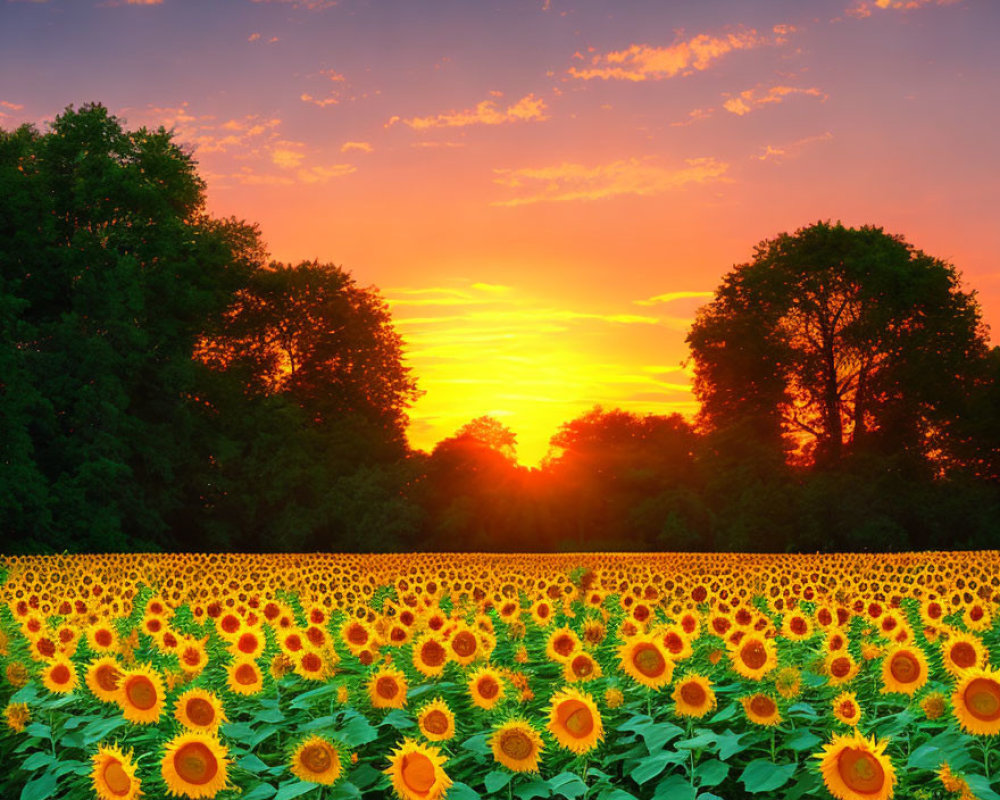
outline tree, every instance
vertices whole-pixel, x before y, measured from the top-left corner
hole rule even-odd
[[[211,221],[204,212],[204,187],[191,156],[176,145],[167,131],[129,131],[101,105],[86,105],[58,116],[44,135],[28,125],[0,135],[0,360],[3,370],[0,397],[4,466],[0,470],[0,526],[11,539],[30,536],[31,546],[132,550],[166,544],[170,517],[183,502],[183,483],[190,464],[199,369],[190,356],[205,325],[222,312],[255,265],[260,235],[243,223]]]
[[[255,272],[225,315],[224,323],[201,343],[200,356],[208,366],[238,374],[252,394],[286,396],[300,406],[315,426],[331,430],[347,421],[351,426],[364,425],[377,432],[379,448],[395,448],[396,457],[405,452],[406,409],[419,394],[409,368],[403,365],[402,340],[393,327],[387,305],[374,288],[360,288],[348,273],[334,265],[305,262],[293,266],[275,262]]]
[[[875,227],[849,228],[822,222],[760,243],[751,262],[739,265],[725,276],[712,302],[700,310],[688,338],[695,367],[695,394],[702,404],[700,422],[709,432],[738,427],[747,435],[794,452],[805,462],[831,465],[858,451],[906,452],[919,462],[931,456],[933,438],[961,411],[961,397],[971,389],[986,353],[986,333],[974,294],[962,292],[956,268]]]

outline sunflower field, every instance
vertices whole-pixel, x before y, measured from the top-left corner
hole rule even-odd
[[[389,798],[408,800],[515,798],[698,800],[784,798],[1000,800],[1000,671],[990,665],[1000,654],[1000,552],[839,555],[661,554],[463,555],[97,555],[0,558],[0,798],[128,800],[171,797],[258,800]]]

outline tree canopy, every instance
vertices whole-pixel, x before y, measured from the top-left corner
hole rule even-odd
[[[737,266],[725,276],[712,302],[700,310],[688,337],[695,368],[695,393],[701,404],[700,420],[711,431],[739,424],[798,453],[807,463],[833,463],[859,450],[905,451],[924,458],[941,445],[935,439],[961,412],[961,404],[983,372],[987,350],[986,332],[974,294],[962,290],[956,268],[875,227],[849,228],[822,222],[758,244],[753,261]]]

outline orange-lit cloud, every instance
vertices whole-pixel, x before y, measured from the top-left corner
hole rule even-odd
[[[589,68],[570,67],[569,74],[579,79],[615,79],[633,81],[660,80],[707,69],[712,63],[732,51],[750,49],[766,44],[768,39],[751,29],[718,36],[701,34],[665,47],[656,47],[645,44],[634,44],[626,49],[593,56]]]
[[[507,123],[527,121],[542,121],[549,118],[545,113],[547,107],[544,100],[530,94],[504,109],[498,106],[494,100],[486,100],[479,103],[475,108],[462,111],[452,111],[435,115],[402,119],[403,123],[413,129],[420,131],[437,128],[462,127],[472,125],[498,125]],[[399,117],[394,117],[387,123],[388,127],[399,121]]]
[[[359,141],[348,141],[343,144],[340,149],[342,153],[353,151],[359,151],[365,153],[371,153],[374,149],[371,143]]]
[[[519,194],[511,199],[494,201],[493,205],[513,206],[542,202],[562,202],[580,200],[597,200],[623,195],[652,195],[679,188],[689,184],[699,184],[723,179],[729,165],[712,157],[687,159],[684,166],[675,168],[660,166],[655,159],[631,158],[595,166],[567,163],[539,168],[497,169],[495,182]]]
[[[634,301],[636,305],[649,306],[672,302],[677,300],[696,299],[702,299],[712,297],[714,293],[711,291],[678,291],[661,294],[647,299]]]
[[[21,104],[17,104],[6,101],[0,101],[0,118],[4,118],[9,115],[3,110],[6,109],[12,111],[21,111],[25,107]]]
[[[309,10],[321,10],[334,7],[338,4],[337,0],[251,0],[255,3],[264,3],[266,4],[273,3],[289,5],[296,9],[301,8]]]
[[[765,105],[781,103],[789,96],[800,95],[818,97],[824,102],[828,96],[817,87],[803,88],[781,85],[776,85],[766,89],[756,88],[746,90],[736,95],[726,95],[727,98],[722,105],[727,111],[741,116]]]
[[[833,134],[828,131],[821,134],[803,138],[786,144],[778,145],[765,145],[762,153],[750,156],[751,158],[760,161],[781,161],[797,157],[806,146],[811,144],[833,140]]]
[[[414,446],[427,449],[477,415],[491,414],[505,421],[518,435],[518,452],[521,463],[534,464],[547,454],[548,441],[561,424],[589,410],[597,402],[642,413],[688,413],[696,409],[690,390],[690,372],[681,365],[643,359],[625,346],[600,355],[591,349],[595,340],[620,341],[624,335],[647,341],[688,329],[691,319],[658,315],[639,315],[613,304],[581,310],[570,309],[510,286],[478,283],[442,287],[389,289],[384,292],[392,309],[394,323],[404,339],[407,362],[413,368],[425,393],[411,409],[410,441]]]
[[[848,8],[846,13],[857,18],[866,18],[872,16],[873,10],[913,10],[928,6],[944,6],[956,4],[963,0],[858,0],[852,6]]]

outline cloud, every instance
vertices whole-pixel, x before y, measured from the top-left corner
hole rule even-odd
[[[543,121],[549,118],[544,114],[547,107],[544,101],[530,93],[505,109],[499,108],[494,100],[486,100],[479,103],[475,108],[462,111],[452,111],[435,115],[401,120],[404,124],[415,130],[421,131],[438,128],[461,127],[480,124],[485,125],[496,125],[524,121]],[[401,119],[394,115],[385,126],[390,127]]]
[[[963,0],[858,0],[846,10],[847,14],[861,19],[871,17],[873,10],[880,11],[885,10],[906,11],[913,10],[929,6],[946,6],[956,4]]]
[[[733,51],[752,49],[768,43],[767,38],[750,29],[718,36],[700,34],[689,39],[678,41],[668,47],[656,47],[645,44],[633,44],[627,49],[594,55],[588,67],[571,67],[568,71],[573,77],[586,80],[599,78],[634,81],[660,80],[705,70],[714,62]]]
[[[303,142],[289,140],[282,135],[282,119],[253,114],[222,120],[212,115],[195,113],[186,102],[174,107],[156,107],[128,110],[129,122],[155,127],[162,125],[174,132],[175,141],[194,150],[206,173],[212,177],[214,183],[234,182],[245,185],[279,185],[323,183],[355,172],[357,168],[352,164],[322,162]]]
[[[649,306],[687,299],[698,299],[712,297],[715,293],[711,291],[677,291],[658,295],[647,299],[634,301],[636,305]]]
[[[781,103],[786,98],[793,95],[804,95],[818,97],[824,102],[829,96],[816,87],[802,88],[780,85],[776,85],[766,89],[756,88],[746,90],[736,95],[723,95],[727,97],[722,106],[729,112],[742,116],[764,105]]]
[[[303,9],[315,11],[334,7],[338,4],[337,0],[251,0],[255,3],[262,3],[266,4],[271,3],[289,5],[296,9]]]
[[[651,159],[632,158],[590,167],[578,164],[567,163],[539,168],[497,169],[495,182],[519,193],[517,197],[492,203],[501,206],[514,206],[540,202],[556,202],[603,199],[623,195],[654,195],[690,184],[699,184],[723,179],[729,165],[712,158],[689,158],[682,167],[670,168],[658,165]]]
[[[164,0],[105,0],[105,2],[99,3],[99,7],[141,6],[157,6],[162,4]]]
[[[341,152],[359,151],[365,153],[369,153],[373,152],[373,146],[368,142],[362,142],[348,141],[343,144],[340,149]]]
[[[20,111],[24,109],[23,104],[17,104],[6,101],[0,101],[0,118],[5,118],[9,116],[4,110],[5,109],[12,111]]]
[[[782,145],[765,145],[761,154],[751,156],[752,160],[765,161],[771,160],[778,162],[798,157],[804,148],[811,144],[830,141],[834,138],[832,133],[828,131],[821,134],[807,137]]]
[[[672,127],[679,127],[686,126],[705,118],[711,116],[715,109],[713,108],[696,108],[688,113],[688,117],[683,120],[670,123]]]
[[[346,80],[345,76],[333,70],[321,70],[319,74],[328,79],[334,84],[327,97],[323,98],[316,98],[307,93],[303,93],[299,96],[301,101],[313,104],[319,107],[325,107],[338,104],[346,87]]]
[[[335,96],[330,96],[322,99],[316,98],[307,93],[302,93],[300,96],[300,100],[307,103],[310,103],[322,108],[331,105],[335,105],[339,103],[339,99]]]

